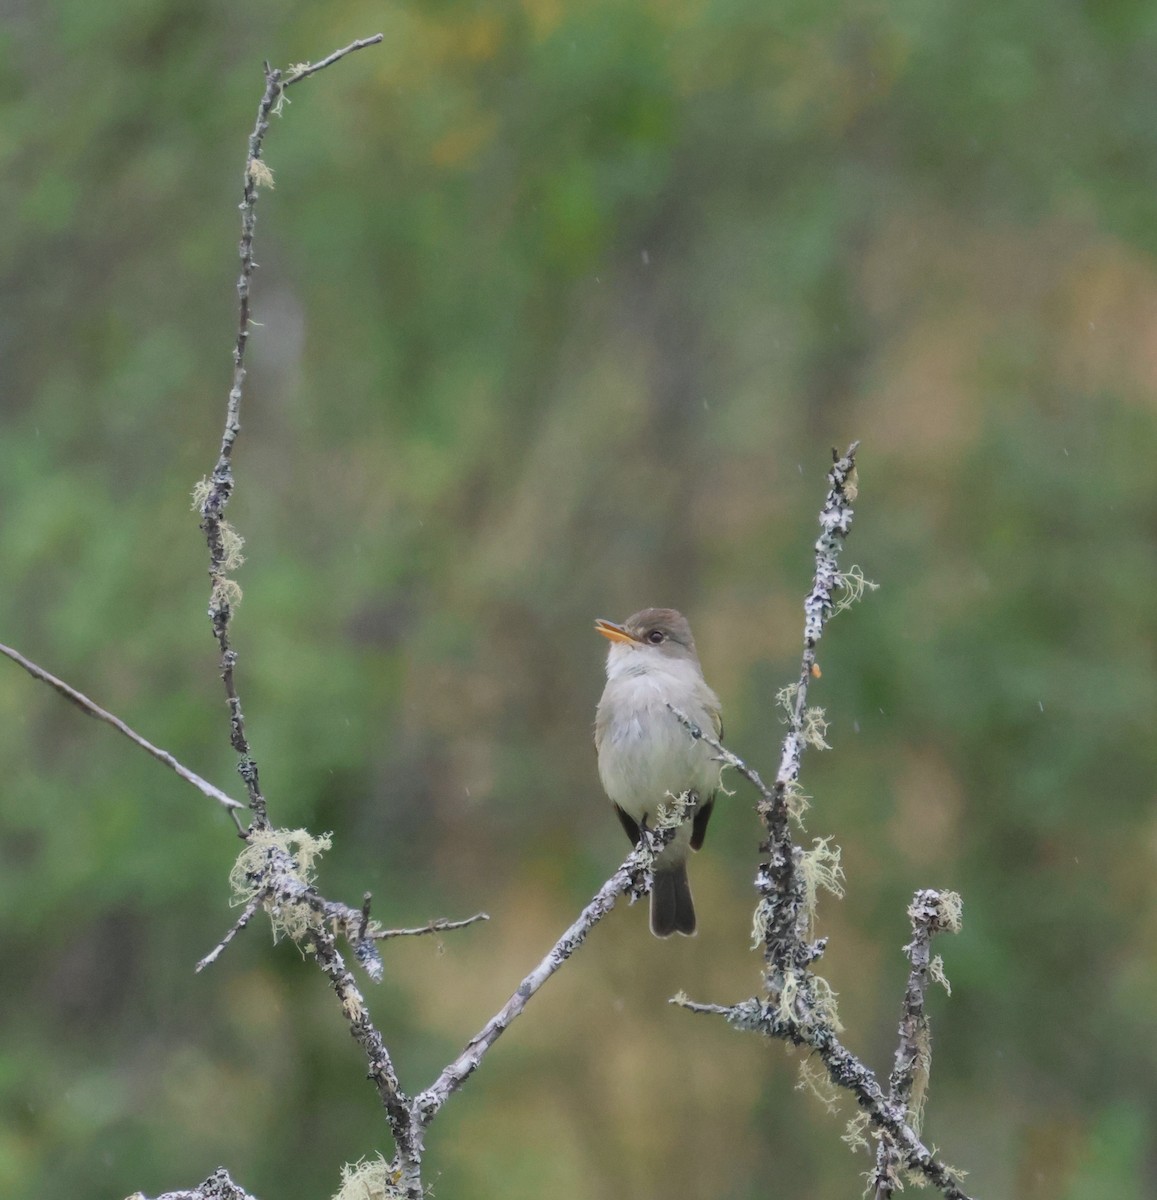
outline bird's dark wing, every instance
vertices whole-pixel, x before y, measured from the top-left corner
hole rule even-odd
[[[713,810],[714,795],[697,808],[693,818],[690,845],[692,849],[697,851],[702,847],[706,834],[708,823]]]
[[[640,840],[640,829],[637,822],[619,806],[615,803],[614,807],[621,824],[628,837],[633,844],[637,845]]]

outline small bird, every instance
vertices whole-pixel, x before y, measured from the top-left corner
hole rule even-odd
[[[688,620],[672,608],[647,608],[631,616],[622,625],[599,619],[595,629],[611,641],[606,664],[607,683],[597,709],[594,734],[600,779],[630,840],[638,844],[644,824],[652,828],[661,806],[668,806],[685,792],[691,793],[689,815],[668,845],[656,857],[652,872],[650,927],[656,937],[695,934],[697,922],[686,870],[689,852],[701,848],[720,782],[720,767],[706,743],[692,738],[666,705],[673,705],[703,730],[722,738],[720,701],[704,679]]]

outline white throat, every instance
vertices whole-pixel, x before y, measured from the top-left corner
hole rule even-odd
[[[615,644],[609,648],[606,665],[606,674],[609,682],[616,682],[623,679],[645,677],[656,682],[662,681],[681,691],[698,689],[703,683],[701,670],[692,659],[666,655],[656,648]]]

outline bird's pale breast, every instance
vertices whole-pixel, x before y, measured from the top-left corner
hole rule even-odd
[[[693,788],[703,797],[713,794],[719,785],[719,766],[711,760],[710,748],[692,738],[667,707],[668,701],[707,731],[714,730],[714,716],[708,707],[715,697],[688,664],[674,662],[671,669],[625,670],[610,677],[596,716],[596,738],[600,776],[608,797],[632,817],[653,816],[668,797]]]

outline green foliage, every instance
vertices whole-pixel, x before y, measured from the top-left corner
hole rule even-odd
[[[7,293],[0,333],[0,635],[225,788],[234,767],[208,623],[207,558],[187,496],[217,454],[235,332],[236,210],[264,60],[300,62],[382,28],[386,42],[295,88],[265,147],[278,186],[260,199],[251,355],[230,520],[245,541],[237,682],[275,823],[334,832],[319,885],[393,926],[488,909],[489,925],[386,949],[386,983],[367,994],[410,1089],[421,1088],[498,1006],[626,850],[600,793],[588,734],[602,666],[590,620],[661,602],[688,611],[735,750],[772,776],[781,732],[774,693],[794,676],[827,447],[862,438],[859,507],[848,559],[881,585],[830,627],[815,688],[833,751],[805,759],[808,834],[840,844],[848,898],[819,906],[824,962],[852,1043],[886,1074],[906,971],[904,910],[916,886],[951,887],[965,897],[965,929],[941,947],[954,996],[938,996],[927,1133],[983,1196],[1148,1195],[1155,1149],[1153,780],[1156,776],[1153,584],[1157,164],[1151,105],[1157,22],[1146,4],[601,3],[538,0],[372,5],[70,2],[16,14],[0,33],[0,260]],[[191,1186],[219,1163],[268,1200],[331,1195],[341,1164],[389,1150],[380,1111],[327,987],[294,951],[251,927],[200,977],[191,968],[228,927],[233,825],[210,803],[11,667],[0,672],[0,889],[5,1009],[0,1066],[0,1194],[91,1197]],[[795,1068],[781,1050],[665,1005],[673,993],[727,1003],[751,994],[759,965],[746,951],[758,824],[740,786],[694,867],[702,934],[686,945],[653,944],[639,911],[618,912],[507,1036],[429,1133],[439,1196],[639,1195],[856,1195],[865,1163],[835,1145],[842,1125],[792,1090]]]

